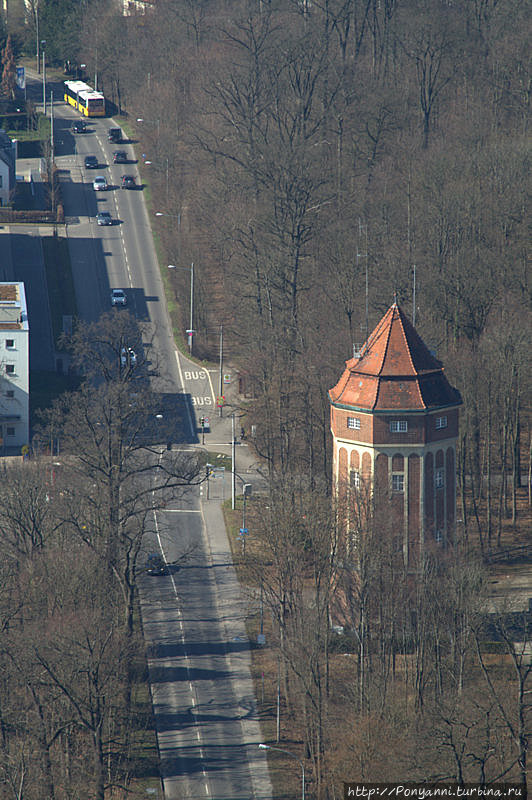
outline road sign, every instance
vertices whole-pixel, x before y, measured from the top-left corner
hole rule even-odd
[[[209,417],[205,417],[204,416],[203,421],[204,426],[208,427],[210,424],[210,422]]]
[[[240,533],[246,535],[244,534],[248,534],[248,529],[246,528],[240,528]]]
[[[26,89],[25,67],[16,67],[16,78],[17,86],[21,89]]]
[[[228,384],[231,383],[231,374],[229,373],[225,373],[223,376],[223,380],[224,384]]]

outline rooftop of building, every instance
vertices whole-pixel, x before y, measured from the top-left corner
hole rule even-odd
[[[28,318],[26,300],[24,285],[22,282],[0,282],[0,330],[28,330]]]
[[[388,310],[357,354],[346,362],[346,367],[338,383],[329,392],[331,403],[336,406],[372,411],[421,411],[462,404],[459,392],[450,385],[444,373],[443,365],[430,351],[398,304],[394,303]]]

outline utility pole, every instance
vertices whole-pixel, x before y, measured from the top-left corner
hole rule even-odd
[[[194,264],[195,263],[191,262],[190,273],[190,327],[189,346],[189,350],[192,354],[193,334],[194,333],[193,326],[193,319],[194,297]]]
[[[223,413],[222,399],[223,395],[223,325],[220,325],[220,333],[219,356],[219,398],[220,402],[219,411],[219,416],[222,417]]]
[[[231,427],[232,433],[231,449],[232,459],[232,502],[231,507],[233,511],[235,508],[235,486],[236,482],[235,459],[235,415],[233,411],[232,416],[232,423]]]

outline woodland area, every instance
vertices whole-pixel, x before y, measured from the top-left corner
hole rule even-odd
[[[98,72],[100,87],[127,120],[147,120],[136,132],[152,165],[143,167],[156,209],[172,217],[157,217],[158,234],[169,264],[195,263],[198,348],[205,357],[216,357],[215,336],[222,324],[229,359],[241,373],[248,394],[246,426],[257,425],[256,448],[271,468],[271,496],[253,503],[249,523],[258,534],[244,561],[248,579],[267,607],[273,669],[280,669],[283,707],[295,724],[286,734],[309,762],[313,796],[322,800],[340,797],[342,780],[526,781],[528,745],[532,730],[531,667],[515,642],[530,639],[530,618],[502,616],[488,624],[482,611],[489,580],[481,556],[507,542],[530,542],[530,275],[527,262],[528,117],[531,91],[527,6],[517,0],[283,0],[271,3],[159,0],[151,14],[123,19],[105,0],[82,3],[84,23],[72,25],[68,56]],[[414,586],[391,548],[390,524],[361,493],[359,500],[366,524],[356,583],[338,532],[343,509],[331,509],[328,389],[336,383],[344,362],[393,301],[394,292],[426,342],[437,354],[464,400],[459,447],[459,526],[457,548],[444,563],[428,558]],[[36,639],[24,673],[8,649],[2,657],[30,714],[39,719],[41,690],[67,708],[75,733],[92,737],[97,775],[102,776],[98,717],[83,715],[57,682],[52,653]],[[176,269],[169,278],[177,329],[187,328],[187,276]],[[128,606],[128,546],[124,545],[121,576],[114,575],[121,611],[104,611],[123,618]],[[332,596],[345,598],[340,612],[353,641],[329,637]],[[49,751],[63,730],[45,719],[38,743],[45,775]],[[51,630],[63,634],[54,616],[63,606],[40,580]],[[24,635],[30,629],[21,607],[1,624]],[[69,518],[69,546],[92,548]],[[108,525],[118,525],[103,502],[101,547],[105,550]],[[2,735],[8,743],[13,720],[2,710]],[[44,686],[31,678],[40,663],[50,676]],[[26,556],[17,568],[23,578],[34,565]],[[6,582],[3,609],[15,593]],[[87,686],[93,702],[102,695]],[[5,683],[2,698],[13,696]]]
[[[277,476],[300,473],[328,481],[330,473],[328,388],[334,385],[355,343],[361,343],[396,296],[411,318],[415,270],[415,327],[443,361],[450,380],[461,392],[464,402],[460,451],[461,488],[473,494],[463,509],[466,532],[487,548],[498,544],[506,515],[517,516],[517,488],[525,484],[530,462],[529,347],[531,285],[527,262],[526,194],[529,174],[528,119],[531,88],[527,44],[527,13],[522,3],[511,0],[470,0],[464,3],[394,0],[258,3],[160,2],[153,13],[142,17],[101,19],[104,6],[89,3],[80,57],[93,66],[97,47],[99,75],[105,92],[125,114],[150,120],[138,132],[151,163],[149,175],[158,209],[176,218],[158,218],[168,263],[195,263],[199,343],[204,355],[216,356],[213,338],[222,323],[229,354],[254,398],[247,411],[257,430],[257,448]],[[173,290],[182,310],[181,331],[186,327],[186,274],[175,272]]]
[[[106,93],[128,117],[152,120],[137,131],[151,164],[148,175],[158,209],[175,218],[159,217],[159,235],[170,263],[194,263],[198,289],[197,341],[205,356],[215,357],[218,326],[249,391],[246,426],[257,425],[256,449],[269,465],[273,490],[250,521],[258,541],[245,558],[250,577],[272,615],[271,640],[279,660],[283,702],[295,725],[284,733],[309,758],[316,798],[340,797],[342,780],[526,780],[528,743],[531,730],[530,667],[509,641],[529,638],[530,621],[522,617],[511,630],[505,616],[487,633],[481,613],[488,579],[479,555],[508,541],[530,542],[530,277],[527,264],[528,119],[531,88],[526,9],[514,0],[473,0],[457,3],[434,0],[321,0],[244,3],[161,1],[151,15],[103,23],[97,5],[89,8],[81,57],[90,64],[98,40],[98,67]],[[430,559],[414,587],[391,549],[390,522],[366,507],[367,529],[355,582],[338,535],[339,514],[331,514],[328,388],[334,385],[354,344],[362,342],[395,297],[412,317],[415,273],[415,327],[442,360],[464,400],[459,447],[459,546],[445,565]],[[334,654],[328,631],[333,595],[348,598],[341,613],[352,634],[351,657]],[[187,275],[172,273],[176,327],[186,329]]]

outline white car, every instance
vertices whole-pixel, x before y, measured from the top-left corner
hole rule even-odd
[[[135,367],[137,363],[137,357],[135,351],[131,348],[122,347],[121,352],[121,363],[122,367],[128,366],[128,362],[131,367]]]
[[[93,187],[94,191],[103,191],[107,190],[108,186],[105,176],[96,176],[93,182]]]
[[[111,294],[111,306],[125,306],[127,302],[125,293],[123,289],[112,289]]]

